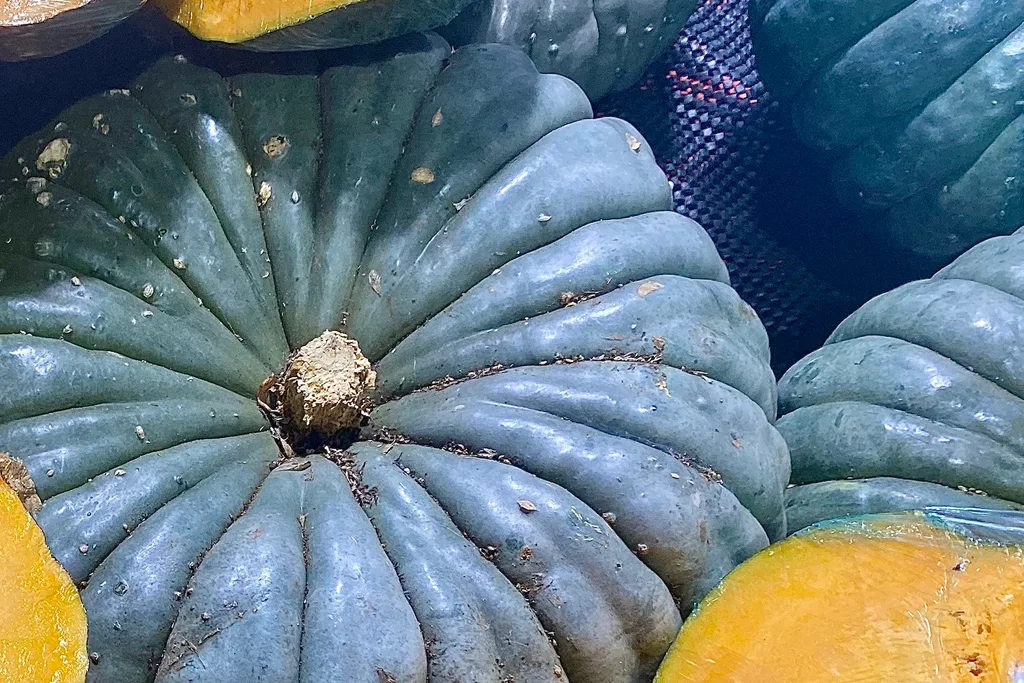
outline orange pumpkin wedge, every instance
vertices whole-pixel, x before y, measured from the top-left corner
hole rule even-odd
[[[245,48],[258,51],[318,50],[368,44],[411,32],[434,28],[452,20],[469,0],[319,0],[154,0],[155,4],[171,19],[200,39],[233,44],[243,43]]]
[[[88,664],[86,615],[77,591],[71,579],[49,552],[43,534],[25,507],[39,504],[21,463],[0,454],[0,681],[15,683],[79,683],[85,680]]]
[[[903,683],[1012,683],[1024,681],[1024,520],[1023,513],[950,509],[848,518],[813,527],[764,550],[733,571],[702,603],[686,622],[657,675],[656,683],[834,683],[848,681],[899,681]]]
[[[194,35],[202,39],[232,43],[242,42],[275,30],[304,22],[326,12],[348,5],[357,3],[364,0],[234,0],[157,0],[156,4],[173,20],[186,28]]]

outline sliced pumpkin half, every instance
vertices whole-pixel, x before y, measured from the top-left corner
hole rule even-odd
[[[235,44],[244,43],[246,48],[259,51],[281,51],[326,49],[371,43],[410,32],[429,29],[450,22],[469,0],[320,0],[155,0],[155,4],[171,19],[201,39]]]
[[[156,0],[156,4],[173,20],[201,39],[233,43],[241,42],[286,27],[301,23],[337,8],[367,0],[276,0],[272,2],[264,0]]]
[[[39,504],[26,471],[20,462],[0,455],[0,681],[24,683],[79,683],[85,680],[88,664],[86,615],[77,591],[70,577],[50,553],[41,530],[35,523],[26,507]]]
[[[728,575],[687,620],[657,675],[656,683],[828,683],[871,681],[899,681],[903,683],[1018,683],[1024,680],[1024,513],[973,509],[935,508],[917,512],[846,518],[811,527],[759,553]]]

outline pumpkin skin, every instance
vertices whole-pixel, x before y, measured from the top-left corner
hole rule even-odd
[[[14,0],[6,2],[0,10],[0,60],[14,61],[54,55],[77,47],[101,35],[136,12],[146,0],[62,0],[43,2],[32,0]]]
[[[790,107],[796,135],[828,161],[833,187],[840,202],[860,215],[862,225],[901,255],[911,272],[931,272],[986,238],[1010,233],[1024,222],[1024,183],[1019,172],[1024,146],[1024,6],[1012,0],[949,2],[942,0],[896,0],[881,2],[760,0],[752,6],[757,64],[771,93]]]
[[[928,280],[913,282],[874,298],[842,322],[822,347],[793,366],[779,382],[780,419],[777,426],[791,448],[794,487],[786,491],[791,531],[818,520],[842,514],[882,512],[936,505],[1013,508],[1024,502],[1024,348],[1024,276],[1024,228],[1011,235],[993,238],[975,246]]]
[[[523,52],[497,44],[451,50],[437,35],[420,35],[368,50],[327,56],[320,75],[245,74],[227,79],[177,58],[159,62],[130,87],[79,102],[2,162],[0,376],[21,390],[0,397],[0,446],[26,463],[44,503],[38,518],[51,549],[80,586],[89,619],[90,682],[479,680],[628,682],[649,680],[688,608],[737,563],[786,532],[782,496],[790,472],[786,446],[772,425],[776,400],[765,332],[753,311],[736,296],[708,234],[669,208],[669,188],[640,134],[619,119],[594,119],[583,91],[562,76],[541,75]],[[327,327],[355,338],[377,371],[378,395],[362,440],[347,450],[283,458],[253,397],[263,379]]]
[[[577,82],[592,100],[626,88],[639,80],[649,64],[662,54],[673,44],[697,4],[696,0],[652,0],[606,4],[570,2],[552,6],[533,0],[487,0],[470,4],[456,20],[441,30],[453,44],[500,43],[518,47],[528,53],[542,72],[562,74]]]

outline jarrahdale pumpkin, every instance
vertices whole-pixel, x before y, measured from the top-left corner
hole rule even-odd
[[[992,238],[971,249],[927,280],[912,282],[872,299],[841,323],[822,347],[791,367],[779,382],[780,419],[777,426],[790,446],[793,487],[786,492],[791,531],[816,521],[844,514],[880,512],[940,505],[1011,508],[1024,503],[1024,267],[1024,228],[1011,235]]]
[[[605,4],[575,0],[555,5],[546,5],[536,0],[484,0],[470,3],[456,19],[441,32],[455,44],[484,43],[493,42],[516,46],[528,53],[542,72],[565,75],[579,84],[592,100],[629,87],[639,80],[648,66],[674,43],[697,4],[697,0],[662,0]]]
[[[837,200],[860,216],[860,226],[894,254],[912,278],[935,270],[987,237],[1008,234],[1024,223],[1024,175],[1020,174],[1024,151],[1024,5],[1018,0],[884,0],[871,2],[786,0],[753,0],[751,9],[758,67],[771,94],[784,103],[796,133],[827,164]]]
[[[89,623],[90,682],[417,681],[626,682],[649,681],[690,607],[739,562],[786,533],[783,494],[789,475],[788,450],[773,424],[777,396],[763,326],[735,292],[707,233],[669,208],[671,190],[639,133],[620,119],[594,119],[581,88],[561,76],[540,74],[524,52],[498,44],[452,50],[437,36],[420,34],[390,45],[335,54],[314,74],[248,73],[226,78],[176,57],[158,63],[129,86],[79,102],[13,150],[3,163],[0,208],[0,377],[9,388],[0,398],[0,446],[25,465],[43,506],[36,515],[49,547],[80,587]]]
[[[144,4],[146,0],[48,0],[44,2],[37,0],[4,0],[0,5],[0,60],[14,61],[57,54],[77,47],[101,35],[133,14]]]
[[[85,680],[88,663],[86,648],[86,616],[74,583],[47,548],[43,533],[28,512],[37,509],[41,501],[33,494],[25,466],[0,453],[0,680],[21,683],[80,683]]]
[[[807,528],[753,557],[735,570],[701,604],[684,625],[656,678],[657,683],[698,683],[872,681],[979,683],[1019,681],[1024,673],[1024,606],[1020,594],[1024,579],[1024,513],[966,508],[932,508],[923,511],[845,518]]]

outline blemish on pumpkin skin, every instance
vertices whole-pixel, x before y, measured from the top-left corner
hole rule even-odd
[[[282,135],[274,135],[269,137],[263,145],[263,150],[267,157],[274,159],[285,155],[290,147],[290,142],[286,136]]]
[[[258,208],[263,208],[268,203],[272,196],[272,189],[268,182],[262,181],[257,194],[257,204]]]
[[[103,135],[109,134],[110,130],[110,126],[104,122],[104,116],[102,113],[98,113],[93,117],[92,124],[93,128],[98,131]]]
[[[431,169],[424,167],[418,167],[412,171],[410,176],[412,181],[422,184],[429,184],[434,182],[435,178],[435,174]]]
[[[758,319],[758,317],[755,310],[746,303],[741,301],[738,305],[740,317],[746,320],[754,321]]]
[[[381,286],[382,282],[379,273],[375,270],[371,270],[368,275],[368,282],[372,290],[379,296],[381,295]]]
[[[38,155],[35,163],[37,170],[44,171],[54,180],[60,177],[67,165],[67,159],[72,149],[72,145],[69,139],[61,137],[51,140]]]
[[[664,285],[655,281],[648,281],[639,285],[637,292],[638,296],[645,297],[653,292],[663,289]]]

